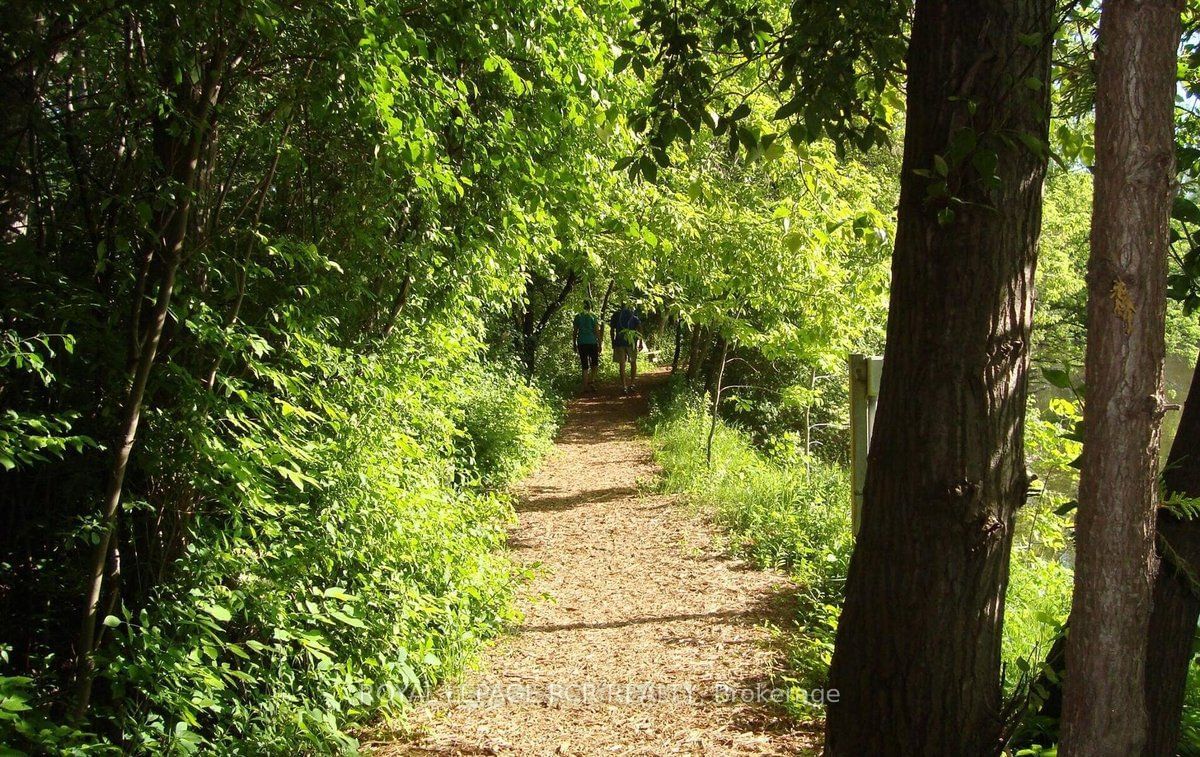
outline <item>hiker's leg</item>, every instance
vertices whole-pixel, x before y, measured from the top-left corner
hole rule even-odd
[[[638,352],[636,347],[631,348],[629,353],[630,357],[630,383],[631,385],[635,383],[637,376],[637,362]]]
[[[585,384],[589,390],[594,386],[599,360],[599,344],[589,349],[589,364],[586,373]]]
[[[585,388],[589,391],[593,390],[599,359],[599,345],[589,345],[587,348],[588,361],[585,370]]]

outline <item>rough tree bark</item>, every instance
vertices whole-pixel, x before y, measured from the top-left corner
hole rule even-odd
[[[1180,736],[1181,717],[1187,676],[1194,653],[1194,642],[1200,609],[1200,520],[1181,520],[1166,508],[1158,510],[1157,527],[1159,548],[1163,558],[1154,583],[1152,607],[1148,629],[1145,691],[1149,720],[1149,737],[1145,754],[1155,757],[1169,757],[1175,754]],[[1200,498],[1200,362],[1199,358],[1163,475],[1164,489],[1169,497]]]
[[[1140,754],[1147,744],[1148,720],[1144,697],[1129,694],[1144,691],[1147,638],[1155,564],[1154,535],[1163,380],[1166,267],[1174,174],[1173,113],[1177,47],[1180,40],[1182,3],[1172,0],[1108,0],[1103,7],[1099,32],[1094,199],[1088,278],[1088,326],[1085,377],[1088,394],[1084,410],[1084,439],[1076,530],[1075,586],[1066,652],[1068,667],[1064,690],[1061,754],[1094,756]]]
[[[1159,508],[1157,515],[1158,552],[1162,560],[1154,581],[1152,605],[1148,630],[1145,692],[1149,723],[1149,739],[1144,754],[1156,757],[1170,757],[1176,753],[1180,735],[1182,709],[1189,668],[1194,655],[1195,630],[1200,619],[1200,520],[1179,518],[1169,508]],[[1187,398],[1162,476],[1164,493],[1170,498],[1200,499],[1200,363],[1198,358]],[[1065,677],[1065,637],[1059,636],[1043,660],[1043,667],[1054,671],[1054,676],[1040,674],[1036,684],[1048,693],[1038,710],[1038,716],[1052,722],[1060,722],[1062,714],[1062,683]],[[1032,739],[1025,736],[1020,745],[1031,743]]]
[[[884,371],[869,460],[862,525],[850,567],[829,685],[839,696],[827,709],[827,755],[988,755],[1000,751],[1000,644],[1014,515],[1028,490],[1023,445],[1034,271],[1046,161],[1043,145],[1048,133],[1047,88],[1053,0],[920,0],[916,5],[908,61],[908,111]],[[961,130],[969,130],[972,145],[963,159],[941,163],[953,145],[966,144]],[[945,206],[945,193],[965,202]],[[998,182],[989,180],[993,161]]]

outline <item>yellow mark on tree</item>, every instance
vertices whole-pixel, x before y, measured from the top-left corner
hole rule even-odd
[[[1133,327],[1134,305],[1126,285],[1120,278],[1113,283],[1110,293],[1115,311],[1125,325],[1125,331],[1127,335],[1132,333]]]

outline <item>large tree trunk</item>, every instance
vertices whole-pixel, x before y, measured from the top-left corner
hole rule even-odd
[[[1149,737],[1145,754],[1160,757],[1174,755],[1179,741],[1182,706],[1200,611],[1200,586],[1196,583],[1200,570],[1200,521],[1179,519],[1167,509],[1159,509],[1157,519],[1159,549],[1163,558],[1154,584],[1152,608],[1148,629],[1145,689],[1149,721]],[[1200,362],[1199,358],[1163,477],[1167,497],[1200,498]]]
[[[1053,0],[921,0],[917,2],[908,61],[908,112],[884,372],[869,459],[861,530],[850,567],[829,684],[839,698],[828,707],[826,750],[829,755],[992,755],[1000,750],[1000,644],[1014,512],[1024,502],[1027,486],[1023,446],[1034,272],[1046,159],[1043,145],[1048,133],[1047,88]]]
[[[1062,755],[1138,755],[1147,744],[1148,722],[1144,698],[1146,647],[1155,562],[1154,529],[1163,379],[1166,266],[1174,172],[1173,114],[1177,47],[1181,33],[1181,4],[1173,0],[1107,0],[1101,16],[1098,59],[1095,187],[1088,278],[1088,320],[1083,452],[1076,529],[1075,587],[1067,646],[1068,675],[1064,689]]]

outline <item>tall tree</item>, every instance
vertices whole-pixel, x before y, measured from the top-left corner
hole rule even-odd
[[[1048,131],[1047,95],[1054,3],[1043,0],[955,2],[932,0],[917,3],[908,55],[907,124],[885,362],[866,485],[862,526],[850,568],[830,680],[840,697],[828,710],[826,749],[829,754],[990,754],[1000,750],[1000,644],[1014,514],[1024,501],[1028,484],[1023,449],[1033,285]]]
[[[1063,754],[1124,755],[1141,753],[1147,742],[1148,720],[1144,698],[1128,696],[1146,686],[1145,651],[1155,566],[1154,529],[1163,380],[1166,267],[1174,174],[1173,113],[1177,47],[1180,39],[1182,2],[1111,0],[1103,6],[1099,37],[1096,115],[1096,171],[1088,283],[1087,402],[1084,412],[1084,442],[1076,533],[1076,567],[1071,629],[1067,642],[1068,677],[1064,691]]]
[[[1180,737],[1181,713],[1189,668],[1194,655],[1195,634],[1200,611],[1200,583],[1195,572],[1200,565],[1200,524],[1195,519],[1183,520],[1169,508],[1160,508],[1157,517],[1157,533],[1162,560],[1154,584],[1147,640],[1145,687],[1149,724],[1148,742],[1144,754],[1162,757],[1174,756]],[[1200,466],[1196,463],[1200,452],[1200,363],[1199,359],[1163,475],[1163,487],[1168,500],[1181,501],[1200,497]]]

